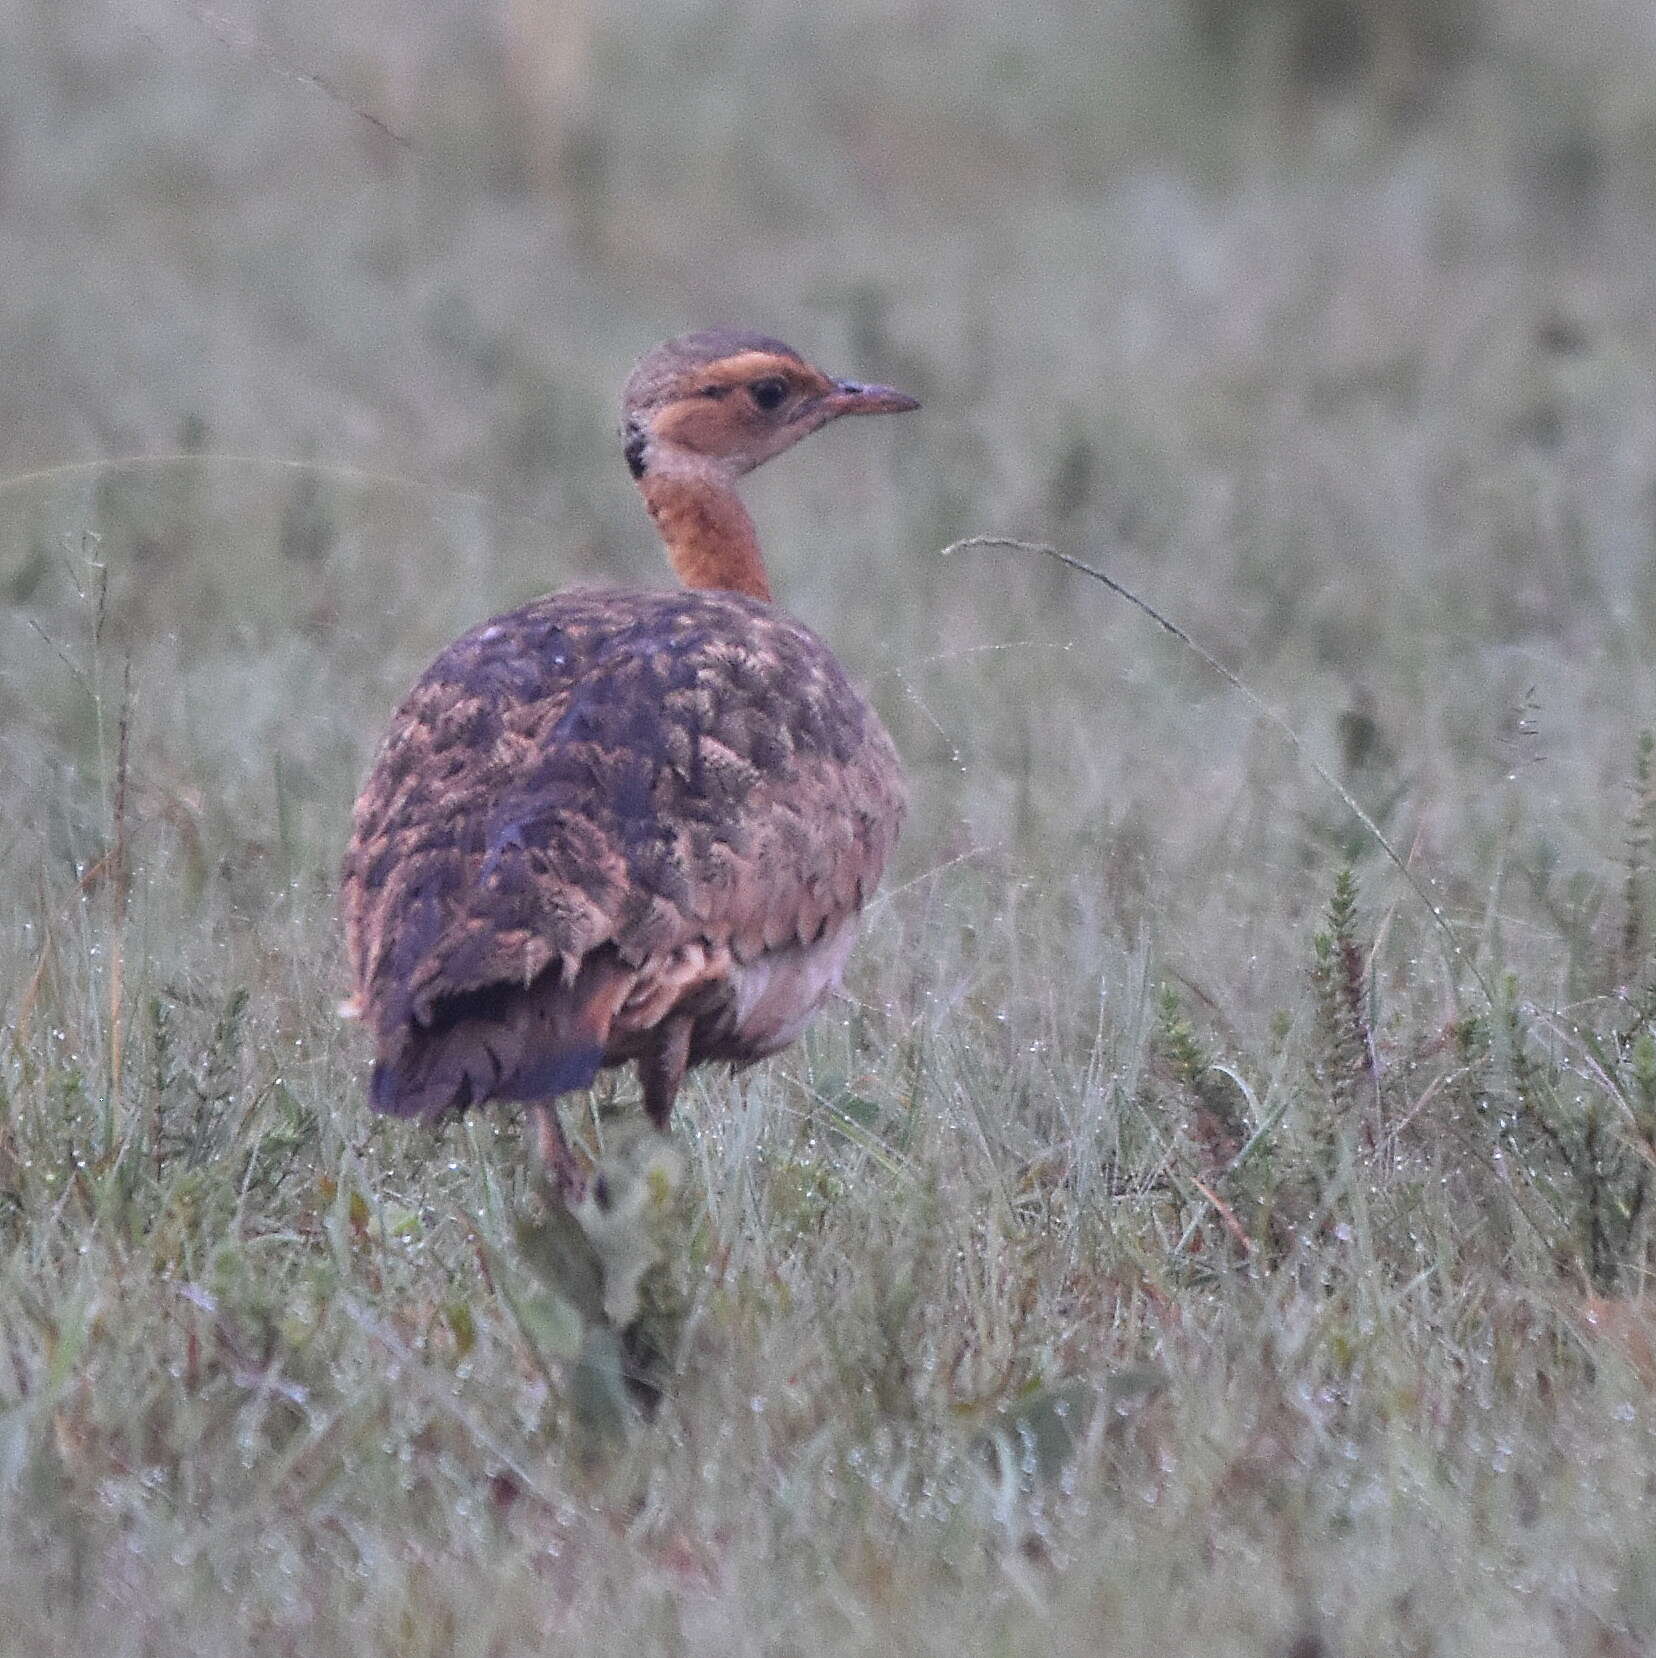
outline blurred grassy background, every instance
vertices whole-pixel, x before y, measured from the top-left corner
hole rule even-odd
[[[1648,864],[1656,606],[1656,13],[1633,0],[1100,0],[1044,4],[316,0],[0,0],[0,1095],[6,1270],[0,1293],[0,1641],[22,1651],[521,1651],[548,1637],[595,1651],[1084,1651],[1113,1628],[1121,1651],[1637,1652],[1654,1632],[1644,1169],[1656,1157]],[[702,1215],[683,1272],[694,1311],[683,1393],[621,1471],[584,1472],[527,1328],[478,1263],[509,1237],[520,1149],[493,1118],[425,1136],[367,1117],[359,1046],[337,1030],[333,872],[354,787],[392,702],[440,644],[480,616],[563,582],[667,579],[614,438],[616,388],[656,339],[717,321],[767,328],[839,373],[879,375],[925,398],[922,415],[828,433],[748,486],[782,593],[873,690],[912,770],[917,813],[843,1010],[743,1094],[712,1078],[686,1112]],[[1233,665],[1380,821],[1458,943],[1248,701],[1105,591],[1030,555],[937,550],[985,531],[1045,539],[1103,564]],[[1124,1404],[1047,1465],[1077,1377]],[[1362,893],[1346,934],[1326,909],[1344,863]],[[1362,950],[1353,1057],[1342,939]]]
[[[1649,627],[1651,225],[1656,211],[1656,39],[1642,7],[1595,6],[1589,28],[1538,5],[1339,0],[1043,7],[1030,18],[953,7],[599,6],[203,8],[178,0],[10,9],[10,86],[0,164],[5,502],[0,570],[15,601],[7,647],[37,703],[53,657],[18,624],[81,602],[63,538],[95,533],[115,635],[156,689],[135,740],[180,717],[174,655],[248,674],[250,633],[299,681],[326,674],[335,725],[239,687],[229,739],[245,754],[290,761],[295,810],[334,839],[364,732],[434,646],[480,612],[569,579],[662,580],[659,559],[615,455],[613,393],[632,358],[661,335],[718,319],[770,327],[831,364],[911,384],[931,408],[899,430],[842,432],[752,486],[785,594],[870,678],[932,710],[904,718],[930,832],[982,840],[1120,830],[1135,804],[1205,833],[1214,815],[1185,807],[1261,788],[1227,698],[1139,622],[1050,568],[986,557],[944,568],[931,555],[955,536],[991,529],[1087,547],[1247,671],[1326,747],[1353,711],[1410,764],[1439,817],[1477,808],[1435,775],[1479,765],[1486,798],[1522,757],[1502,745],[1532,684],[1550,776],[1608,785],[1649,705],[1637,664]],[[31,483],[20,475],[70,461],[185,452],[264,458],[90,470]],[[1616,653],[1628,672],[1581,674],[1591,651]]]

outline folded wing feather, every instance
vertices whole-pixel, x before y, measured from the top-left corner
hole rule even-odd
[[[726,593],[593,593],[557,596],[482,626],[450,646],[404,701],[359,800],[343,877],[345,916],[359,1004],[377,1036],[376,1106],[422,1116],[492,1098],[540,1099],[589,1084],[598,1067],[640,1055],[660,1022],[679,1013],[696,1019],[690,1056],[745,1061],[786,1046],[837,981],[854,938],[856,914],[877,883],[903,814],[902,784],[894,751],[876,716],[813,634],[765,604]]]

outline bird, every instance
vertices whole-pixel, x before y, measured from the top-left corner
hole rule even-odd
[[[664,1135],[687,1068],[715,1061],[740,1069],[789,1046],[835,989],[903,822],[907,793],[896,748],[874,709],[817,634],[775,603],[754,523],[735,489],[739,478],[841,416],[916,410],[919,401],[889,386],[829,377],[788,345],[759,332],[719,327],[676,336],[639,359],[622,391],[622,456],[659,534],[678,587],[567,589],[480,624],[445,648],[398,706],[357,799],[342,869],[341,906],[354,991],[341,1008],[372,1032],[371,1104],[384,1114],[432,1120],[495,1100],[524,1106],[541,1164],[561,1192],[580,1194],[582,1175],[559,1118],[558,1099],[590,1086],[603,1068],[635,1063],[648,1121]]]

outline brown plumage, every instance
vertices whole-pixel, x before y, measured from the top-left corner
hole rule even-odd
[[[787,1046],[838,982],[862,907],[877,884],[904,814],[901,770],[887,733],[822,641],[773,605],[752,522],[734,492],[735,479],[837,416],[917,407],[889,388],[833,381],[774,339],[720,329],[669,341],[639,362],[624,391],[623,450],[683,586],[679,591],[586,590],[548,597],[474,628],[443,652],[398,709],[357,803],[341,893],[359,1014],[375,1035],[374,1105],[393,1114],[431,1116],[496,1098],[533,1104],[543,1154],[565,1175],[569,1167],[552,1102],[608,1066],[637,1060],[651,1119],[664,1129],[686,1066],[715,1059],[743,1065]]]

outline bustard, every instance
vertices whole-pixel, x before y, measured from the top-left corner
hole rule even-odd
[[[793,1042],[840,980],[862,909],[878,882],[904,816],[902,771],[888,733],[823,641],[773,603],[754,527],[734,488],[741,476],[841,415],[913,410],[917,401],[891,388],[829,378],[786,345],[757,333],[710,329],[665,342],[638,362],[623,391],[623,452],[681,584],[680,590],[577,590],[547,597],[473,628],[440,654],[396,711],[356,805],[341,894],[356,993],[348,1005],[373,1031],[373,1105],[395,1115],[429,1117],[494,1099],[529,1105],[542,1159],[567,1191],[577,1175],[556,1113],[558,1096],[588,1086],[602,1067],[637,1061],[648,1117],[664,1131],[687,1066],[710,1061],[749,1064]]]

